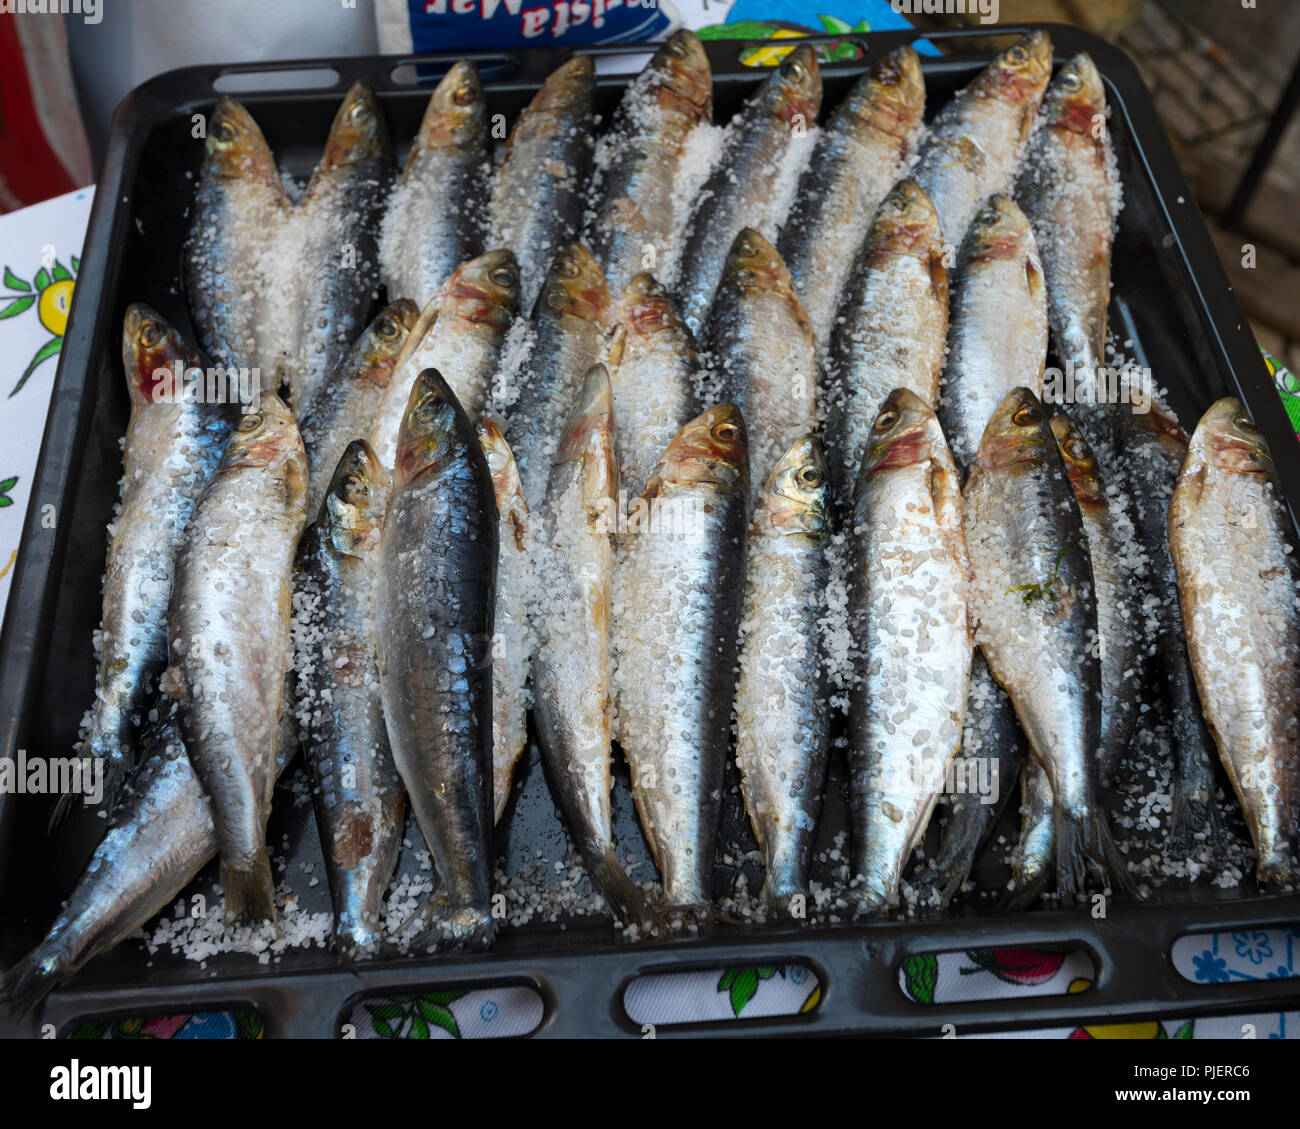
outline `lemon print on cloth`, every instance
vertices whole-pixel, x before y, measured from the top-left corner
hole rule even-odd
[[[8,293],[0,294],[0,302],[8,302],[0,310],[0,320],[19,316],[34,307],[41,324],[53,336],[36,351],[9,395],[13,396],[19,391],[40,364],[59,353],[67,323],[79,260],[75,255],[71,259],[71,271],[55,259],[50,268],[42,266],[29,283],[19,277],[6,265],[3,274],[3,286]]]

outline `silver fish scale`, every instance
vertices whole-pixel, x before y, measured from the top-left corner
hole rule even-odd
[[[773,902],[788,898],[806,889],[808,860],[822,803],[829,728],[828,685],[820,637],[829,567],[820,538],[777,531],[769,525],[750,530],[739,677],[735,705],[737,724],[736,756],[746,808],[768,861],[766,885]]]
[[[631,768],[635,800],[670,903],[677,906],[711,902],[711,872],[720,812],[723,774],[729,739],[736,660],[736,637],[745,546],[745,499],[736,495],[723,497],[711,489],[671,487],[659,497],[661,528],[656,532],[647,527],[631,539],[615,578],[619,629],[614,680],[617,706],[617,733]],[[686,532],[669,532],[669,510],[679,506]]]
[[[864,878],[864,895],[878,904],[893,898],[910,851],[924,833],[934,807],[945,786],[946,768],[960,747],[969,681],[972,641],[968,618],[968,566],[961,533],[959,507],[937,508],[931,492],[931,475],[941,473],[927,462],[878,472],[860,488],[855,508],[855,540],[850,589],[850,630],[858,642],[850,716],[850,743],[856,872]],[[956,498],[956,473],[949,465],[950,490]]]
[[[1176,490],[1170,514],[1171,543],[1177,568],[1187,642],[1205,715],[1246,814],[1260,858],[1261,876],[1293,859],[1294,821],[1300,808],[1300,610],[1295,554],[1289,551],[1286,519],[1278,493],[1261,475],[1229,472],[1210,464],[1198,450],[1198,434]]]

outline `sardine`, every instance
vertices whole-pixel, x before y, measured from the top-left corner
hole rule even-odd
[[[702,329],[734,239],[743,227],[752,226],[773,240],[784,216],[775,213],[785,204],[779,189],[787,168],[786,163],[802,155],[797,146],[808,146],[807,136],[819,117],[822,89],[820,72],[813,48],[805,44],[795,48],[773,71],[732,123],[684,237],[675,286],[685,321],[697,334]]]
[[[293,625],[296,679],[296,705],[334,911],[334,947],[342,959],[377,955],[382,941],[381,904],[401,851],[407,799],[390,750],[380,696],[374,633],[375,562],[390,479],[364,440],[354,440],[345,448],[316,519],[303,536],[296,563]]]
[[[452,390],[435,370],[426,370],[417,378],[399,435],[392,493],[381,540],[376,597],[380,687],[393,755],[443,888],[428,906],[432,926],[418,942],[473,944],[489,942],[495,929],[491,915],[492,755],[491,647],[498,547],[496,503],[490,471],[474,430]]]
[[[294,269],[294,301],[286,339],[290,341],[284,374],[294,412],[301,416],[322,384],[343,359],[373,313],[379,284],[378,231],[393,161],[383,115],[367,82],[357,81],[347,93],[333,121],[323,156],[291,218],[293,241],[300,266]]]
[[[528,682],[536,647],[535,630],[528,613],[530,586],[534,583],[530,539],[531,519],[510,447],[505,440],[502,420],[486,411],[477,424],[477,434],[492,477],[498,513],[498,554],[493,645],[493,765],[494,821],[499,823],[509,799],[515,766],[527,745],[526,713],[531,703]]]
[[[615,304],[607,364],[614,393],[621,483],[634,496],[643,487],[660,455],[682,426],[697,414],[696,383],[699,365],[695,341],[670,296],[651,274],[643,272],[634,276]]]
[[[1033,233],[1023,213],[1010,197],[1000,195],[992,197],[974,218],[963,244],[951,290],[948,355],[941,382],[939,416],[962,478],[978,448],[983,431],[1001,400],[1015,387],[1027,387],[1041,398],[1048,337],[1045,283]]]
[[[794,202],[777,245],[805,307],[820,351],[828,349],[839,300],[879,205],[913,153],[922,125],[926,89],[917,54],[909,45],[891,51],[862,76],[837,107],[818,136],[809,162],[801,176]]]
[[[597,364],[588,372],[566,424],[549,479],[543,506],[538,586],[545,606],[537,610],[538,649],[534,665],[534,714],[551,789],[590,876],[619,920],[650,931],[658,921],[641,890],[632,883],[617,855],[613,837],[612,786],[612,701],[610,685],[610,606],[618,491],[613,394],[605,367]]]
[[[1120,562],[1121,552],[1100,471],[1086,439],[1063,410],[1057,409],[1049,420],[1080,510],[1091,562],[1097,611],[1097,635],[1093,645],[1100,660],[1101,702],[1099,784],[1110,787],[1117,765],[1127,749],[1138,719],[1141,669],[1142,626],[1131,609],[1139,603],[1128,590],[1130,575]]]
[[[1205,717],[1246,818],[1256,850],[1258,881],[1268,890],[1298,884],[1300,876],[1296,855],[1296,822],[1300,812],[1300,613],[1296,599],[1300,585],[1293,531],[1276,480],[1268,445],[1236,399],[1218,400],[1200,419],[1170,505],[1169,534],[1187,643]]]
[[[1104,363],[1116,186],[1112,182],[1114,166],[1106,120],[1106,97],[1101,78],[1088,54],[1073,57],[1049,88],[1041,112],[1041,123],[1027,151],[1016,194],[1033,227],[1046,278],[1048,315],[1058,357],[1073,364],[1075,378],[1074,402],[1095,403],[1098,371]]]
[[[357,340],[326,383],[317,392],[299,423],[308,461],[310,478],[307,511],[312,517],[317,514],[344,451],[352,441],[369,435],[392,379],[397,359],[419,315],[412,301],[401,298],[384,309]]]
[[[539,508],[566,415],[588,369],[600,359],[610,312],[610,295],[600,268],[582,243],[572,243],[561,249],[555,258],[533,310],[531,350],[520,371],[509,376],[518,399],[507,411],[510,441],[530,508]]]
[[[115,947],[169,905],[218,853],[218,837],[207,795],[187,753],[176,706],[171,702],[142,738],[142,759],[110,816],[109,826],[60,913],[43,940],[7,972],[0,987],[0,999],[8,999],[19,1013],[35,1007],[51,990],[70,979],[93,958]],[[297,749],[296,726],[291,709],[283,709],[276,746],[276,776],[282,773]]]
[[[1029,389],[1015,389],[1005,397],[988,424],[964,490],[964,519],[972,569],[976,638],[995,677],[1010,696],[1033,753],[1045,771],[1053,793],[1057,890],[1067,903],[1083,890],[1086,879],[1127,883],[1127,872],[1112,842],[1097,795],[1101,720],[1101,670],[1095,644],[1097,629],[1096,595],[1084,523],[1043,406]]]
[[[1174,789],[1171,819],[1175,837],[1182,846],[1213,842],[1218,829],[1215,802],[1217,750],[1204,720],[1183,631],[1176,576],[1169,548],[1169,507],[1178,476],[1187,457],[1188,438],[1170,409],[1153,400],[1147,413],[1123,412],[1118,415],[1118,446],[1126,482],[1143,484],[1131,492],[1136,532],[1146,558],[1145,572],[1137,578],[1142,590],[1142,606],[1152,612],[1155,655],[1164,702],[1169,715],[1174,756]]]
[[[954,252],[961,246],[970,223],[987,197],[1009,190],[1051,73],[1052,45],[1047,31],[1038,30],[1028,33],[996,57],[990,65],[943,107],[925,136],[912,176],[932,200],[940,221],[944,239]]]
[[[122,356],[131,408],[123,450],[123,486],[120,512],[114,520],[105,573],[98,675],[90,729],[82,748],[87,755],[105,758],[108,801],[134,763],[137,731],[168,662],[167,613],[177,554],[197,499],[217,466],[239,410],[236,404],[214,403],[184,394],[184,374],[206,365],[192,345],[149,306],[132,303],[124,318]],[[71,803],[68,796],[60,801],[60,814]]]
[[[212,362],[257,372],[263,389],[276,390],[278,352],[283,343],[284,317],[280,307],[287,299],[275,274],[273,241],[291,212],[275,159],[258,125],[244,107],[232,98],[222,98],[211,115],[184,253],[185,285],[199,343]]]
[[[594,149],[594,112],[595,72],[592,55],[578,55],[553,71],[513,125],[504,155],[495,172],[492,188],[487,246],[511,248],[518,260],[520,277],[519,305],[531,310],[553,258],[560,248],[578,237],[583,218],[584,194],[591,178]]]
[[[459,265],[441,285],[433,301],[420,314],[399,359],[369,434],[375,453],[386,466],[391,468],[396,453],[397,437],[417,376],[427,368],[437,368],[469,415],[476,417],[483,409],[506,335],[517,310],[518,272],[512,251],[495,249]]]
[[[777,462],[759,495],[750,526],[741,636],[739,681],[736,694],[737,739],[736,754],[747,813],[766,862],[763,899],[772,912],[788,912],[792,898],[808,892],[810,854],[821,810],[827,765],[830,714],[827,666],[821,637],[829,576],[828,545],[831,533],[831,499],[826,462],[820,441],[811,434],[797,439]]]
[[[664,452],[628,521],[625,555],[615,573],[617,737],[630,765],[634,800],[670,906],[703,908],[711,903],[712,874],[721,807],[724,768],[729,746],[744,572],[749,488],[745,431],[740,411],[732,404],[713,406],[683,427]]]
[[[774,248],[756,229],[745,227],[737,234],[726,260],[709,316],[709,338],[713,364],[721,387],[715,399],[736,402],[748,424],[749,456],[755,490],[766,480],[785,451],[818,422],[817,390],[819,370],[815,337],[802,304],[793,287],[789,272]]]
[[[680,174],[686,161],[687,142],[698,126],[712,123],[712,80],[707,55],[696,33],[683,28],[665,41],[641,73],[628,84],[609,131],[598,146],[597,179],[592,216],[585,238],[613,293],[621,293],[636,272],[660,270],[660,261],[671,257],[679,250],[674,241],[674,219]]]
[[[291,667],[290,618],[293,560],[306,519],[307,465],[302,442],[289,410],[274,393],[263,393],[259,412],[244,414],[226,447],[218,467],[197,502],[178,558],[168,620],[172,664],[163,679],[163,691],[180,701],[180,721],[189,755],[211,801],[221,850],[221,877],[227,918],[239,920],[275,919],[274,886],[265,836],[275,773],[275,748],[286,671]]]
[[[933,410],[913,392],[899,388],[888,395],[872,426],[855,489],[850,555],[849,630],[855,642],[853,687],[850,698],[849,755],[853,871],[860,883],[852,892],[859,911],[869,914],[895,902],[904,866],[924,836],[934,807],[946,789],[948,767],[961,745],[972,650],[969,598],[970,578],[956,468]]]
[[[482,233],[477,210],[468,203],[485,197],[484,171],[488,162],[488,121],[483,89],[474,63],[464,59],[453,66],[434,90],[400,177],[388,199],[379,248],[382,275],[390,301],[406,296],[423,310],[456,266],[481,253]]]
[[[908,388],[932,409],[937,403],[948,325],[948,279],[938,218],[927,196],[912,179],[899,182],[880,206],[857,261],[834,328],[829,356],[826,404],[829,445],[837,460],[832,473],[840,477],[846,497],[856,479],[864,450],[883,400],[896,388]]]

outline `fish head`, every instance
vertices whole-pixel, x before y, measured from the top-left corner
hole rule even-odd
[[[485,457],[492,480],[499,513],[504,520],[508,515],[515,525],[517,546],[523,548],[523,524],[528,512],[515,459],[506,437],[504,424],[500,417],[489,409],[483,413],[476,427],[476,432]]]
[[[1045,287],[1045,279],[1032,227],[1024,213],[1010,196],[997,194],[987,200],[973,220],[963,247],[963,268],[967,269],[974,264],[997,261],[1020,262],[1025,272],[1027,292],[1036,296]]]
[[[440,314],[478,324],[486,324],[503,330],[509,326],[517,312],[519,291],[519,268],[514,254],[506,249],[495,249],[461,264],[443,284],[440,291]]]
[[[1152,439],[1180,459],[1186,456],[1189,440],[1187,435],[1172,410],[1152,397],[1147,412],[1128,411],[1120,414],[1120,427],[1129,428]]]
[[[1032,390],[1020,386],[1007,394],[996,408],[983,433],[976,457],[977,466],[990,470],[1040,462],[1057,443],[1048,426],[1044,407]]]
[[[482,84],[475,64],[469,60],[461,60],[452,67],[439,83],[429,100],[412,150],[425,150],[446,147],[469,147],[477,144],[487,136],[487,113]]]
[[[759,494],[756,519],[765,518],[774,528],[789,532],[816,536],[829,531],[831,500],[828,468],[822,443],[816,435],[809,433],[796,440],[781,456]]]
[[[1098,70],[1088,53],[1080,53],[1072,58],[1062,69],[1048,90],[1044,102],[1045,119],[1051,128],[1068,131],[1097,140],[1100,146],[1105,129],[1098,129],[1099,120],[1104,125],[1106,106],[1105,88]]]
[[[564,427],[553,462],[557,466],[575,459],[585,460],[584,492],[590,502],[617,495],[617,467],[614,451],[614,401],[611,382],[605,364],[594,364],[587,372]]]
[[[546,308],[559,315],[577,317],[602,326],[607,322],[611,301],[604,274],[589,250],[581,243],[574,242],[562,247],[553,259],[537,301],[539,308]]]
[[[262,392],[257,410],[244,412],[240,417],[222,455],[218,472],[258,468],[283,468],[289,507],[305,506],[307,487],[307,462],[304,446],[295,420],[290,410],[276,393]]]
[[[846,111],[861,120],[900,140],[909,138],[922,118],[925,100],[925,86],[918,55],[911,46],[905,45],[892,51],[879,61],[871,71],[855,84],[843,104]]]
[[[692,30],[682,28],[662,44],[647,67],[647,71],[657,79],[655,90],[659,97],[669,99],[703,121],[712,121],[712,78],[710,64],[702,42]]]
[[[787,123],[793,123],[797,119],[806,129],[815,124],[820,111],[822,95],[822,80],[814,49],[809,44],[801,44],[782,60],[768,79],[762,94],[765,107],[771,116]]]
[[[895,256],[913,256],[926,267],[935,295],[947,303],[948,273],[945,263],[944,239],[937,211],[925,190],[913,178],[904,178],[895,185],[882,203],[873,222],[863,249],[867,265],[881,266]]]
[[[366,440],[358,439],[348,445],[333,474],[318,519],[326,538],[335,551],[342,555],[363,557],[378,546],[391,485],[391,478]]]
[[[755,228],[745,226],[737,234],[732,243],[724,267],[723,278],[731,284],[746,290],[774,290],[793,293],[793,288],[788,271],[782,258],[773,245]]]
[[[646,497],[654,497],[666,485],[709,484],[725,492],[749,491],[749,466],[747,433],[740,410],[735,404],[725,403],[710,408],[687,423],[671,441],[654,469],[644,492]]]
[[[1232,473],[1271,474],[1274,465],[1267,444],[1238,399],[1228,397],[1215,402],[1201,419],[1191,440],[1188,462],[1199,461]]]
[[[437,369],[429,368],[422,371],[415,380],[399,431],[394,471],[394,483],[408,483],[444,464],[457,448],[458,417],[464,417],[463,409],[454,393]]]
[[[203,368],[205,363],[197,349],[160,315],[146,304],[137,302],[129,305],[124,318],[122,356],[130,398],[133,405],[143,405],[160,399],[164,389],[169,397],[176,391],[177,379],[193,368]],[[176,365],[180,361],[179,375]]]
[[[1058,408],[1051,415],[1049,423],[1078,501],[1082,507],[1100,505],[1105,498],[1098,465],[1091,448],[1080,430],[1063,410]]]
[[[399,299],[384,308],[365,330],[357,345],[360,363],[358,369],[359,377],[383,388],[388,386],[398,358],[416,321],[419,312],[414,302],[409,299]]]
[[[203,166],[204,175],[226,178],[258,180],[283,190],[275,159],[259,126],[244,106],[235,99],[223,97],[218,103],[208,123]]]
[[[1038,29],[1023,36],[997,56],[989,66],[971,83],[971,89],[977,96],[996,97],[1013,104],[1024,104],[1031,108],[1030,119],[1041,100],[1051,74],[1052,58],[1052,46],[1049,34],[1044,30]]]
[[[614,314],[614,324],[611,334],[609,361],[612,368],[622,363],[624,351],[628,346],[649,341],[664,333],[689,334],[679,310],[667,289],[649,272],[640,272],[632,277],[619,298]]]
[[[588,55],[577,55],[552,71],[530,103],[529,110],[536,112],[582,107],[590,103],[595,87],[595,71],[593,59]]]
[[[372,89],[366,81],[358,80],[349,90],[335,115],[320,164],[322,171],[367,164],[385,156],[389,148],[386,124]]]
[[[863,478],[883,471],[917,465],[931,461],[944,441],[934,411],[915,393],[905,388],[896,388],[884,399],[874,421],[865,448],[859,476]]]

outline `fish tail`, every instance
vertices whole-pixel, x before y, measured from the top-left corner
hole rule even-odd
[[[1094,813],[1082,819],[1074,817],[1058,807],[1054,827],[1056,845],[1057,889],[1063,903],[1068,903],[1084,893],[1089,876],[1102,887],[1108,886],[1134,895],[1137,889],[1128,873],[1127,866],[1100,814]]]
[[[1257,879],[1260,886],[1269,892],[1281,892],[1288,888],[1300,887],[1300,869],[1294,856],[1288,852],[1276,854],[1267,859],[1261,857],[1257,864]]]
[[[480,948],[491,944],[497,929],[497,922],[488,910],[475,906],[451,907],[444,894],[435,893],[416,910],[410,921],[421,920],[426,926],[410,942],[409,947],[412,951],[425,952]]]
[[[237,868],[222,860],[219,877],[224,891],[224,906],[226,919],[242,923],[255,923],[265,920],[276,922],[275,887],[267,848],[263,846],[257,853],[248,867]]]
[[[51,990],[60,984],[66,977],[64,962],[56,953],[51,951],[47,940],[11,967],[0,980],[0,1000],[7,1002],[15,1013],[24,1014],[35,1008]]]
[[[802,882],[798,875],[769,868],[763,884],[760,896],[769,917],[773,917],[783,919],[790,916],[791,904],[795,897],[802,896],[807,902],[808,894],[806,883]]]
[[[367,959],[380,955],[383,950],[384,937],[378,921],[367,919],[359,914],[343,912],[337,915],[332,935],[334,948],[341,962],[349,964],[356,960]]]
[[[601,854],[593,854],[586,862],[589,875],[616,917],[625,926],[636,926],[642,933],[663,936],[668,932],[666,922],[646,893],[632,881],[617,856],[612,844]]]

